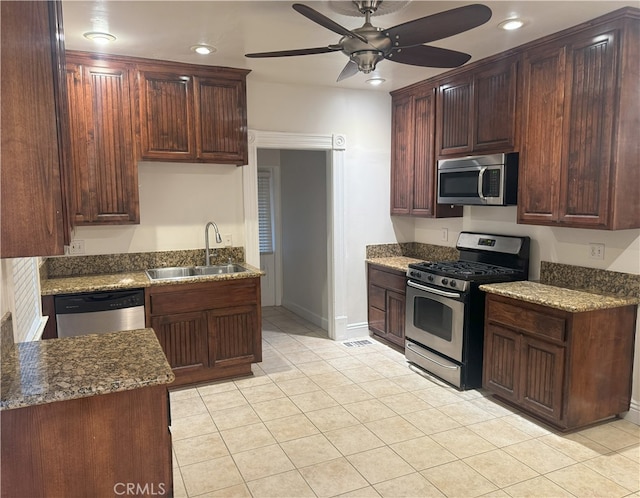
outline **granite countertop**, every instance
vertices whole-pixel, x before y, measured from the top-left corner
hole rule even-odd
[[[405,272],[407,271],[409,263],[416,263],[425,261],[422,259],[418,259],[410,257],[402,256],[392,256],[388,257],[383,257],[367,258],[365,261],[368,263],[374,264],[400,271]]]
[[[41,295],[53,295],[138,288],[145,288],[158,285],[176,285],[209,281],[230,280],[261,277],[265,272],[245,263],[238,263],[247,269],[247,272],[191,277],[172,280],[150,280],[144,271],[123,273],[88,275],[68,276],[41,280]]]
[[[0,410],[5,410],[136,389],[151,386],[171,383],[175,378],[153,330],[143,329],[21,343],[17,344],[3,359],[1,370]]]
[[[479,289],[486,292],[546,306],[570,312],[584,312],[593,310],[619,307],[639,304],[640,300],[634,297],[624,297],[612,296],[570,289],[529,281],[510,282],[480,285]]]

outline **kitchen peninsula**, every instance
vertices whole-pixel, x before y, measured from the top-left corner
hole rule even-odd
[[[0,399],[2,443],[1,441],[1,496],[105,496],[114,494],[117,486],[140,485],[160,495],[170,493],[172,488],[171,437],[169,431],[169,404],[167,387],[175,378],[152,329],[136,330],[23,343],[3,347],[1,395]]]

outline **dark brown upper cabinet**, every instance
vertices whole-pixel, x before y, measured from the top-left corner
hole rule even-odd
[[[640,73],[640,10],[627,9],[569,31],[563,36],[552,37],[536,47],[526,51],[523,64],[522,126],[522,145],[520,156],[518,223],[600,229],[627,229],[640,227],[640,197],[637,192],[640,181],[638,126],[638,80]]]
[[[514,150],[516,143],[516,94],[519,64],[517,55],[504,59],[493,59],[485,64],[475,65],[471,68],[451,75],[440,82],[438,92],[438,106],[436,134],[437,156],[461,155],[474,153],[509,152]]]
[[[74,191],[75,225],[139,224],[138,170],[135,158],[132,96],[134,81],[134,66],[128,63],[84,53],[69,51],[67,55],[67,78],[72,144],[71,151]]]
[[[392,93],[391,192],[390,214],[395,215],[408,215],[424,217],[443,217],[462,216],[462,208],[436,204],[436,168],[435,145],[436,95],[436,85],[423,83]]]
[[[139,105],[138,109],[140,158],[147,160],[196,162],[244,165],[248,159],[246,103],[246,77],[248,70],[208,67],[169,63],[153,63],[140,64],[138,73]]]
[[[66,105],[66,82],[64,74],[64,40],[60,2],[0,2],[1,36],[2,52],[0,74],[0,83],[2,107],[0,126],[2,130],[0,153],[1,215],[0,256],[4,258],[60,255],[64,253],[64,245],[69,243],[71,227],[67,201],[69,174],[67,170],[67,153],[69,141]]]

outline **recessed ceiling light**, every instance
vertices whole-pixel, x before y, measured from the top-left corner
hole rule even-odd
[[[510,31],[512,30],[516,30],[520,28],[524,25],[524,21],[522,19],[518,18],[512,18],[504,21],[499,24],[498,27],[504,30]]]
[[[116,40],[116,38],[114,35],[104,32],[87,32],[82,35],[86,38],[98,44],[103,45]]]
[[[199,54],[203,55],[207,55],[216,52],[217,48],[208,45],[200,44],[199,45],[195,45],[191,47],[191,51],[192,50]]]
[[[384,78],[377,76],[366,80],[366,84],[367,83],[373,86],[378,86],[385,82],[386,81]]]

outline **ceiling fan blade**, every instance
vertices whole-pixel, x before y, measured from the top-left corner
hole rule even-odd
[[[344,27],[327,17],[312,8],[302,4],[296,3],[291,7],[295,10],[309,19],[326,28],[338,34],[352,38],[357,38],[367,44],[367,39],[363,36],[353,32]]]
[[[403,47],[410,47],[449,37],[484,24],[491,18],[492,12],[489,7],[479,4],[472,4],[410,21],[390,28],[384,31],[390,38],[394,46]]]
[[[386,57],[387,60],[410,65],[441,68],[454,68],[462,65],[470,59],[471,55],[465,53],[437,47],[422,45],[405,48],[399,50],[395,49]]]
[[[349,60],[341,72],[336,81],[339,82],[352,76],[358,73],[358,65],[353,60]]]
[[[324,47],[290,50],[269,52],[253,53],[245,54],[245,57],[252,58],[260,58],[281,57],[296,56],[318,54],[333,52],[341,50],[340,46],[331,45],[333,46]]]

